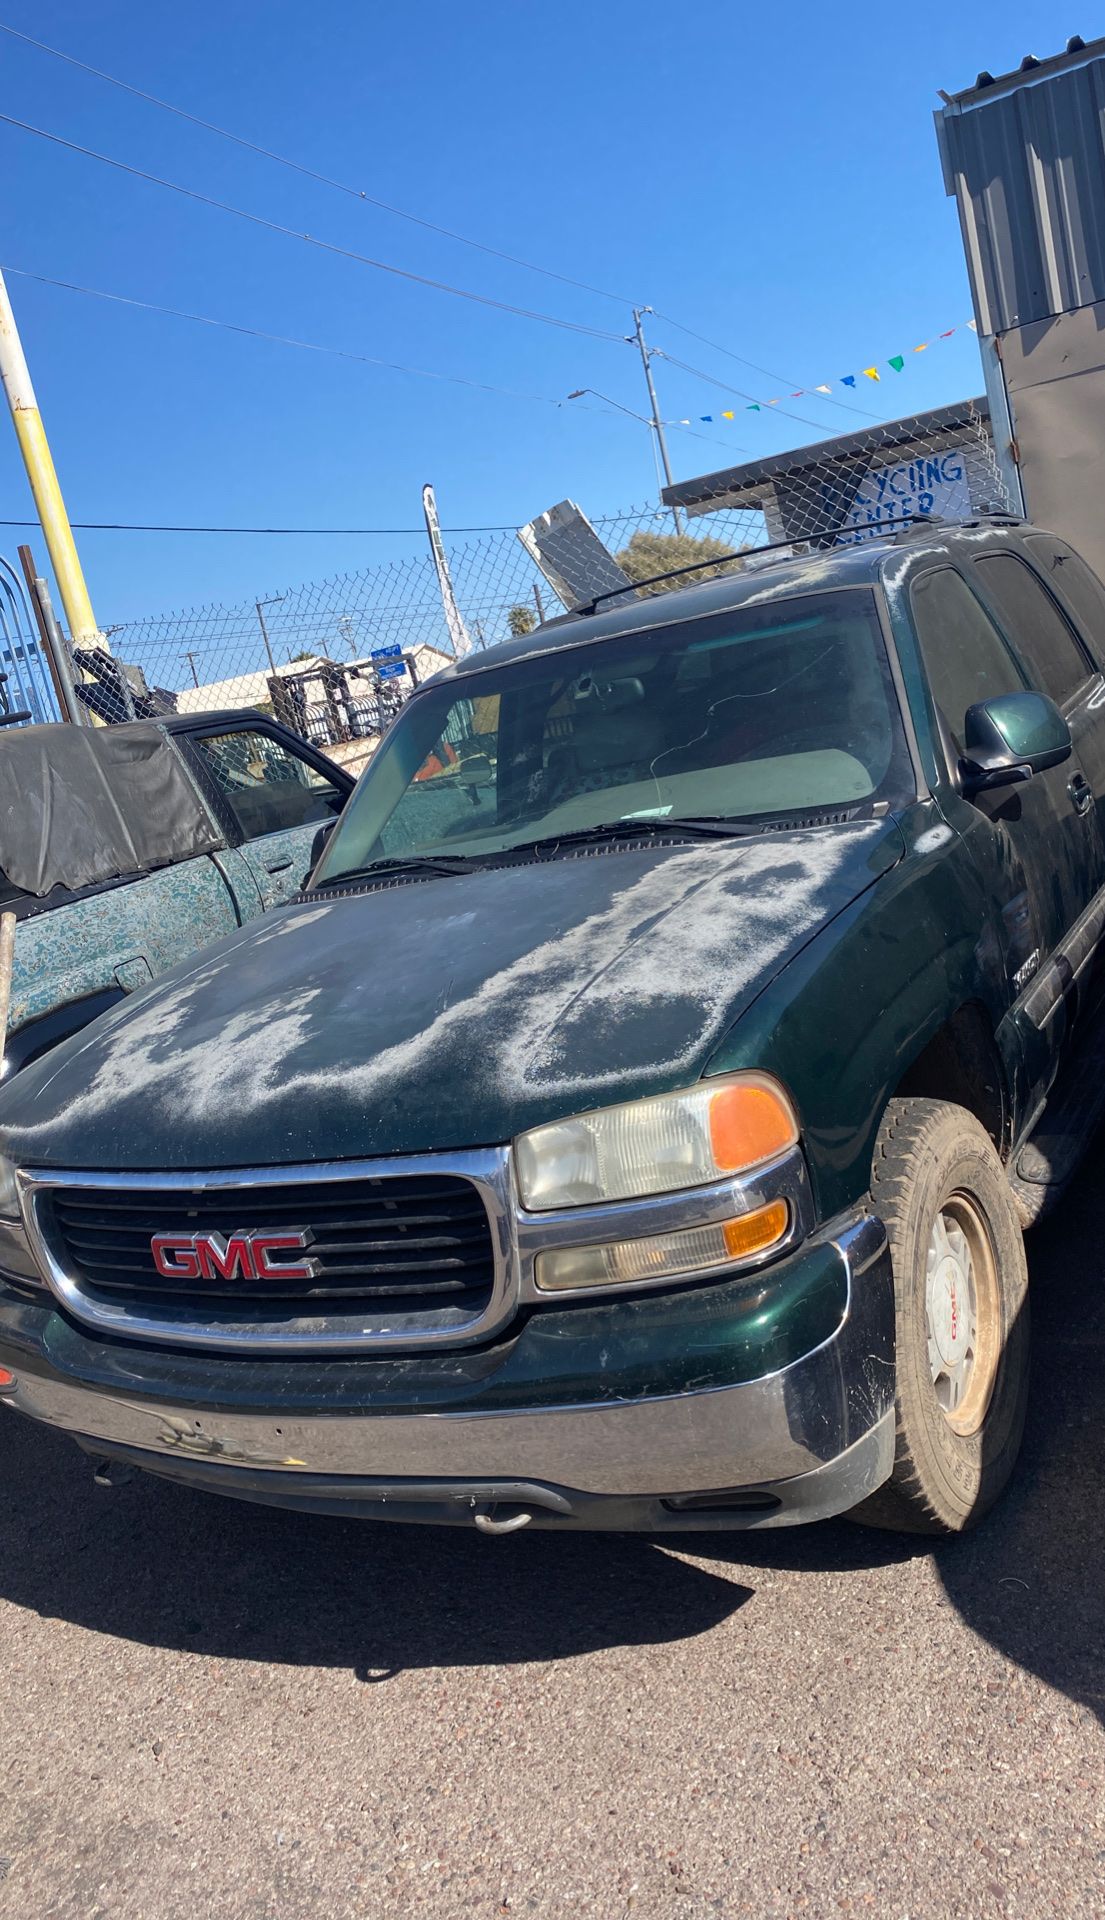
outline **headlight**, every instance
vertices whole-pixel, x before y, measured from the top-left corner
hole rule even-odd
[[[0,1155],[0,1220],[18,1220],[21,1216],[14,1164],[6,1156]]]
[[[705,1081],[686,1091],[631,1102],[533,1129],[515,1140],[517,1172],[523,1206],[538,1211],[633,1199],[712,1183],[730,1173],[750,1170],[777,1157],[796,1144],[800,1133],[795,1113],[783,1089],[767,1075],[750,1072]]]

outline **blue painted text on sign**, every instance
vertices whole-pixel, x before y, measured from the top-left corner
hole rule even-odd
[[[958,521],[969,517],[972,507],[965,465],[960,451],[950,450],[940,454],[916,458],[897,465],[870,469],[858,487],[837,543],[854,544],[883,534],[889,527],[922,513]]]

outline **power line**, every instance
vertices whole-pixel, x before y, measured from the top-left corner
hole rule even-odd
[[[73,520],[69,523],[75,530],[194,534],[339,536],[346,537],[401,535],[425,535],[425,527],[322,527],[224,526],[182,524],[112,523],[90,523]],[[513,524],[441,528],[442,533],[459,534],[517,532]],[[16,528],[40,528],[39,520],[0,519],[0,526]]]
[[[559,407],[564,403],[557,398],[504,388],[464,377],[394,362],[336,347],[269,332],[265,330],[207,316],[59,279],[14,266],[4,266],[3,271],[46,285],[144,311],[181,319],[273,343],[332,356],[421,377],[460,385],[503,396],[528,400]]]
[[[798,383],[761,366],[691,329],[658,310],[654,309],[655,317],[659,320],[740,364],[789,389],[795,388]],[[825,404],[832,405],[870,420],[878,421],[881,417],[830,396],[820,396]]]
[[[298,240],[320,250],[390,274],[410,282],[504,312],[575,333],[622,344],[626,336],[533,310],[526,309],[401,268],[298,230],[156,175],[9,115],[0,113],[0,121],[84,157],[91,158],[118,171],[173,192],[195,202],[235,216],[265,230]]]
[[[5,23],[0,22],[0,31],[69,65],[206,131],[327,187],[487,255],[629,308],[642,303],[582,281],[462,234],[407,210],[277,152],[176,105]],[[681,332],[770,380],[793,389],[798,383],[751,361],[658,310],[654,310],[657,318]],[[877,420],[881,417],[831,396],[825,396],[825,403],[870,420]],[[573,324],[535,315],[553,324],[568,326]],[[526,311],[510,308],[512,312]],[[698,435],[702,440],[711,437]],[[464,295],[478,299],[477,295]]]
[[[232,215],[268,231],[299,240],[321,250],[409,281],[413,283],[501,311],[590,337],[617,343],[632,343],[631,337],[592,327],[585,324],[546,314],[537,310],[526,309],[470,290],[461,288],[362,254],[357,251],[297,230],[188,187],[172,181],[67,139],[62,136],[9,115],[0,113],[0,122],[43,139],[66,150],[96,161],[149,184],[153,184],[201,204]],[[191,314],[129,299],[125,296],[99,294],[97,290],[80,287],[73,283],[59,282],[46,282],[65,287],[69,290],[84,292],[94,296],[116,300],[121,303],[147,307],[152,310],[191,320],[201,324],[224,327],[228,330],[270,339],[278,343],[296,346],[309,350],[327,352],[342,357],[359,360],[367,364],[376,364],[398,370],[458,383],[501,393],[510,393],[507,390],[453,376],[442,375],[393,363],[375,360],[368,356],[354,354],[345,350],[325,347],[287,337],[268,334],[259,329],[252,329]],[[0,22],[0,31],[6,32],[93,74],[183,118],[214,132],[279,163],[287,165],[366,201],[370,196],[313,171],[244,139],[200,118],[129,85],[89,65],[33,39],[15,29]],[[731,393],[760,407],[769,403],[754,402],[754,396],[732,387],[700,369],[695,368],[660,349],[655,349],[657,353],[671,364],[701,379],[727,393]],[[486,247],[477,242],[466,242],[485,251],[536,271],[549,273],[551,277],[563,280],[569,278],[545,269],[534,267],[529,263],[507,254],[498,254],[498,250]],[[690,329],[664,315],[657,315],[669,324],[736,360],[741,360],[741,356],[732,354],[730,349],[718,347]],[[823,424],[781,407],[772,407],[773,411],[823,432]],[[724,444],[714,436],[707,436],[690,429],[679,426],[677,430],[689,432],[693,437],[716,444]],[[583,283],[573,281],[569,283],[609,298],[620,301],[620,296],[608,294],[604,290],[587,287]],[[552,404],[560,404],[546,396],[512,394],[511,397],[524,397]],[[453,234],[446,228],[433,228],[450,237],[460,239],[465,237]],[[418,216],[404,216],[417,220],[419,224],[433,227],[433,223],[421,221]],[[45,276],[26,276],[45,280]],[[873,420],[876,415],[865,415]],[[770,379],[777,376],[766,374]],[[863,411],[849,408],[848,411]],[[384,202],[373,202],[384,206]],[[755,364],[742,361],[742,364]],[[835,403],[842,406],[847,403]]]
[[[444,237],[519,267],[627,307],[634,303],[628,298],[597,287],[456,232],[265,147],[144,90],[0,21],[0,31],[209,132],[317,182]]]
[[[457,384],[479,391],[564,408],[565,401],[556,397],[503,388],[493,384],[391,361],[219,319],[56,278],[6,264],[2,271],[48,286],[167,317],[171,317],[280,345],[301,349],[450,384]],[[665,422],[668,426],[690,437],[714,444],[727,444],[715,436],[702,434],[677,422]],[[585,407],[579,410],[603,415],[610,407]]]

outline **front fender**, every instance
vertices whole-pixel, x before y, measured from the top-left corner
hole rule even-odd
[[[126,997],[123,987],[117,986],[84,995],[57,1007],[36,1019],[29,1021],[8,1035],[0,1072],[0,1081],[6,1082],[19,1070],[80,1030]]]
[[[985,907],[980,912],[980,878],[964,842],[945,824],[933,802],[917,806],[902,824],[909,851],[905,858],[818,935],[765,990],[723,1042],[708,1067],[711,1074],[753,1066],[775,1074],[790,1091],[798,1109],[819,1215],[824,1218],[860,1203],[868,1188],[874,1143],[885,1109],[908,1068],[949,1018],[969,1001],[981,1005],[996,1032],[1010,999]],[[1005,1061],[1008,1093],[1015,1105],[1020,1078],[1014,1061]]]

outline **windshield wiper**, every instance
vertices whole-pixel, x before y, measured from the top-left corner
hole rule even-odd
[[[455,876],[508,861],[511,855],[609,840],[662,836],[690,839],[725,839],[743,835],[756,830],[718,815],[693,817],[633,819],[607,822],[511,844],[479,855],[412,855],[379,859],[323,879],[312,891],[320,891],[350,882],[396,876]]]
[[[457,855],[407,856],[382,858],[323,879],[313,891],[317,891],[357,880],[405,875],[448,876],[470,872],[483,863],[473,857]]]
[[[756,830],[742,823],[719,816],[640,818],[606,822],[587,827],[544,836],[502,848],[503,854],[538,851],[559,846],[569,847],[602,840],[660,836],[708,839],[725,839],[744,835]]]

